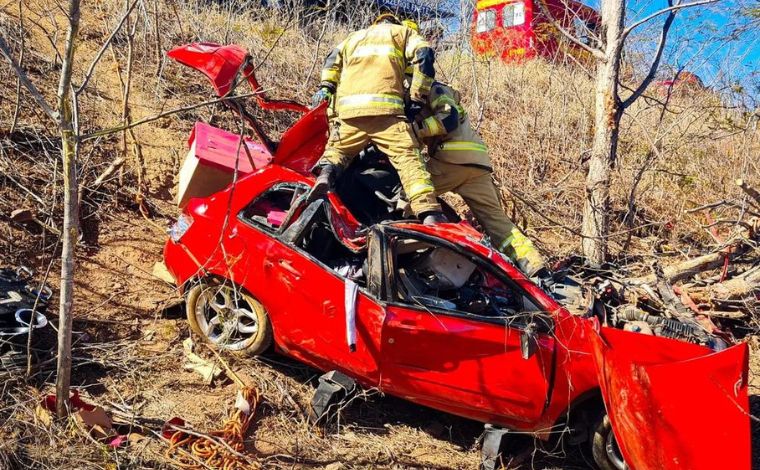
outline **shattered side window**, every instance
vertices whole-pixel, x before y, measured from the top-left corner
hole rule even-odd
[[[244,221],[274,233],[279,232],[288,219],[288,215],[298,198],[307,192],[308,187],[304,185],[291,183],[277,184],[254,199],[240,214],[240,218]]]

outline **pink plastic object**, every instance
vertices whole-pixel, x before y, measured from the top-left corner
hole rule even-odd
[[[127,442],[128,442],[128,436],[126,435],[117,435],[116,437],[111,440],[108,444],[110,447],[116,448],[120,447]]]
[[[270,226],[275,227],[280,227],[285,220],[287,213],[283,211],[274,210],[267,213],[267,222]]]
[[[244,137],[244,146],[240,144],[240,135],[222,130],[202,122],[196,122],[189,140],[189,144],[195,143],[195,155],[201,163],[225,171],[234,172],[237,154],[237,168],[240,176],[250,173],[255,169],[262,168],[271,162],[272,156],[263,145]]]

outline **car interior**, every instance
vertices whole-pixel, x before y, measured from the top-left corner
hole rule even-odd
[[[291,209],[295,206],[298,199],[308,192],[308,186],[302,184],[292,183],[281,183],[275,185],[266,191],[247,206],[241,212],[239,217],[244,221],[254,224],[270,232],[279,232],[281,228],[287,226],[290,219],[289,216]]]
[[[486,265],[451,248],[415,238],[398,238],[392,243],[394,254],[394,289],[397,301],[420,307],[485,317],[517,319],[542,311],[516,284],[511,284],[498,275]]]

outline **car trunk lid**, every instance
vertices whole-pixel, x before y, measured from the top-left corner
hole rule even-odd
[[[248,82],[254,92],[256,104],[263,109],[277,111],[289,111],[303,113],[302,117],[282,135],[279,143],[274,143],[263,131],[254,117],[242,108],[225,102],[232,110],[242,115],[262,143],[273,156],[272,162],[306,175],[321,156],[327,141],[327,103],[312,109],[289,100],[271,100],[266,97],[255,75],[255,69],[250,56],[245,49],[237,45],[222,45],[204,42],[184,45],[168,51],[168,56],[185,65],[201,72],[209,79],[218,97],[233,96],[237,84],[243,79]]]

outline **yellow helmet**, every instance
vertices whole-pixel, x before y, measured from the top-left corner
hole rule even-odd
[[[377,17],[373,23],[375,25],[379,24],[383,22],[389,22],[391,23],[400,25],[402,23],[397,16],[391,13],[383,13]]]
[[[408,19],[402,21],[402,25],[403,25],[413,30],[419,34],[420,30],[418,23],[412,20]]]

